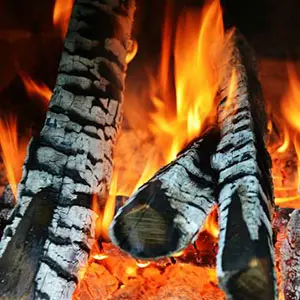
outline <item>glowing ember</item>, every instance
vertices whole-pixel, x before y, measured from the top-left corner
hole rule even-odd
[[[69,20],[72,12],[73,4],[74,0],[56,0],[53,13],[53,22],[54,26],[60,30],[62,38],[64,38],[67,32],[68,28]]]
[[[105,259],[108,258],[108,255],[102,254],[97,254],[93,256],[94,260],[96,260],[100,261]]]
[[[136,268],[130,267],[126,268],[126,271],[125,271],[127,275],[130,275],[128,276],[133,277],[137,275]]]
[[[149,266],[150,264],[150,262],[137,262],[136,265],[140,268],[145,268]]]
[[[171,256],[175,257],[179,257],[183,255],[184,253],[184,251],[179,251],[181,252],[175,253]]]

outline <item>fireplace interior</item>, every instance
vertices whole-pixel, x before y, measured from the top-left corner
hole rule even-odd
[[[216,86],[210,84],[216,80],[215,74],[211,74],[208,56],[218,56],[223,37],[221,31],[229,32],[235,26],[254,50],[258,66],[258,77],[262,86],[267,118],[267,148],[271,158],[275,200],[272,223],[275,254],[274,261],[279,299],[300,299],[300,258],[299,254],[300,202],[299,186],[300,122],[300,70],[299,56],[300,36],[299,2],[295,0],[282,1],[260,0],[251,1],[221,0],[222,12],[218,8],[219,1],[173,0],[153,1],[137,0],[132,36],[133,41],[127,55],[128,66],[124,99],[122,127],[119,131],[113,158],[114,169],[108,198],[103,199],[94,193],[91,208],[95,214],[96,238],[89,252],[88,262],[79,269],[76,288],[71,298],[75,300],[110,299],[226,299],[226,295],[218,285],[216,258],[219,249],[218,200],[206,208],[210,212],[196,239],[185,248],[166,257],[152,255],[135,257],[123,251],[112,242],[109,228],[114,217],[132,194],[145,183],[161,168],[176,159],[178,152],[185,154],[194,140],[205,135],[217,121]],[[0,0],[0,144],[1,152],[0,175],[0,236],[9,223],[11,214],[16,204],[17,186],[20,180],[27,147],[31,136],[38,136],[44,122],[49,103],[56,81],[58,66],[72,10],[73,0],[50,0],[40,1]],[[153,217],[146,234],[152,230],[155,237],[157,220]],[[245,294],[231,299],[255,299]],[[209,137],[209,147],[213,147],[215,137]],[[253,282],[247,282],[251,288],[257,278],[253,275]],[[236,85],[233,75],[228,79]],[[274,294],[270,299],[277,299]]]

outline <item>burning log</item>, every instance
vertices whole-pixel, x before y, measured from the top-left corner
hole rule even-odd
[[[93,193],[98,193],[103,199],[108,191],[112,170],[112,150],[120,121],[126,68],[126,57],[130,43],[131,28],[133,23],[134,1],[100,1],[76,0],[74,6],[61,60],[55,90],[50,103],[44,126],[39,137],[32,138],[24,166],[22,179],[19,187],[17,205],[4,232],[0,246],[0,296],[15,299],[25,298],[36,299],[70,299],[78,281],[78,272],[86,263],[95,234],[94,229],[95,214],[90,208]]]
[[[219,135],[217,131],[212,130],[202,138],[196,141],[179,155],[177,159],[159,171],[145,184],[139,188],[119,211],[112,222],[110,229],[110,235],[112,242],[135,257],[143,259],[168,256],[185,248],[197,238],[198,233],[211,209],[215,205],[216,191],[216,175],[210,166],[210,157],[215,150]]]
[[[213,156],[212,165],[219,173],[218,187],[219,191],[219,222],[220,226],[219,247],[217,258],[217,269],[220,285],[230,299],[276,299],[276,284],[273,266],[273,254],[271,217],[273,201],[273,192],[270,172],[271,162],[264,141],[267,130],[265,113],[260,84],[257,78],[252,52],[245,39],[235,30],[228,39],[225,51],[229,51],[230,55],[224,55],[230,60],[225,62],[225,75],[221,84],[221,96],[225,99],[220,102],[218,110],[218,121],[221,132],[221,139],[216,152]]]
[[[300,256],[299,252],[300,246],[300,210],[294,210],[291,215],[290,220],[287,226],[286,237],[283,242],[280,250],[281,260],[280,268],[282,273],[282,284],[284,295],[286,300],[295,300],[300,298],[300,291],[299,287],[300,277]]]

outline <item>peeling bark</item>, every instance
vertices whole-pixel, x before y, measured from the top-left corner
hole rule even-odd
[[[29,146],[18,194],[18,204],[11,217],[9,224],[5,229],[0,246],[0,296],[16,299],[70,299],[78,281],[78,271],[85,265],[95,236],[94,227],[95,215],[90,208],[93,193],[97,193],[104,199],[107,194],[112,175],[112,151],[120,121],[126,68],[126,58],[127,50],[130,45],[131,28],[133,23],[134,1],[110,0],[76,0],[69,26],[59,67],[56,85],[43,128],[39,136],[32,139]]]
[[[221,139],[212,161],[213,166],[219,174],[218,186],[219,190],[219,222],[220,226],[219,247],[217,258],[217,269],[220,285],[226,293],[229,299],[276,299],[276,284],[273,266],[273,254],[271,218],[273,202],[273,195],[272,182],[270,173],[271,163],[264,141],[267,130],[265,113],[260,84],[257,78],[253,54],[243,37],[235,30],[230,36],[225,48],[227,60],[229,52],[229,59],[224,64],[224,76],[221,86],[221,95],[223,99],[220,103],[218,110],[218,121],[221,132]]]
[[[112,242],[135,257],[143,259],[164,257],[169,256],[187,247],[191,242],[195,240],[210,211],[215,204],[217,178],[210,165],[210,157],[215,150],[220,135],[213,129],[204,137],[200,138],[180,154],[177,159],[159,171],[146,183],[135,192],[118,212],[113,221],[110,228],[110,235]]]

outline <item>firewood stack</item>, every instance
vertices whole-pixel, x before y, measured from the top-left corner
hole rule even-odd
[[[253,53],[243,37],[236,30],[229,33],[224,49],[224,59],[220,71],[221,77],[218,98],[219,102],[217,126],[184,151],[175,161],[155,174],[153,178],[138,189],[116,216],[111,226],[110,235],[113,242],[125,251],[136,257],[143,259],[156,258],[172,254],[184,248],[195,239],[213,204],[218,202],[220,227],[219,248],[217,259],[217,268],[220,285],[230,299],[275,299],[277,294],[274,270],[271,220],[273,203],[273,187],[270,173],[271,161],[265,145],[267,129],[265,112],[260,85],[257,76]]]
[[[112,170],[112,150],[120,123],[126,67],[126,56],[129,46],[135,6],[133,0],[76,0],[60,64],[56,87],[49,108],[44,126],[39,137],[33,138],[30,144],[17,199],[18,204],[10,217],[0,245],[0,297],[12,299],[70,299],[77,284],[80,268],[85,266],[95,235],[95,215],[91,209],[92,194],[98,194],[102,200],[107,196]],[[116,215],[110,229],[111,242],[138,259],[155,259],[173,254],[183,249],[196,240],[198,234],[213,206],[218,204],[220,230],[217,269],[220,285],[229,299],[277,299],[277,292],[274,270],[273,245],[271,219],[273,206],[273,187],[270,173],[271,161],[265,145],[267,129],[264,105],[252,50],[238,31],[234,30],[227,34],[220,72],[219,92],[216,98],[218,113],[215,127],[210,128],[182,151],[174,161],[156,173],[150,180],[137,190]],[[287,277],[296,270],[299,264],[299,256],[294,245],[298,245],[299,212],[295,211],[290,221],[286,243],[282,245],[283,274]],[[287,299],[298,299],[299,293],[291,288],[298,275],[284,282]]]

